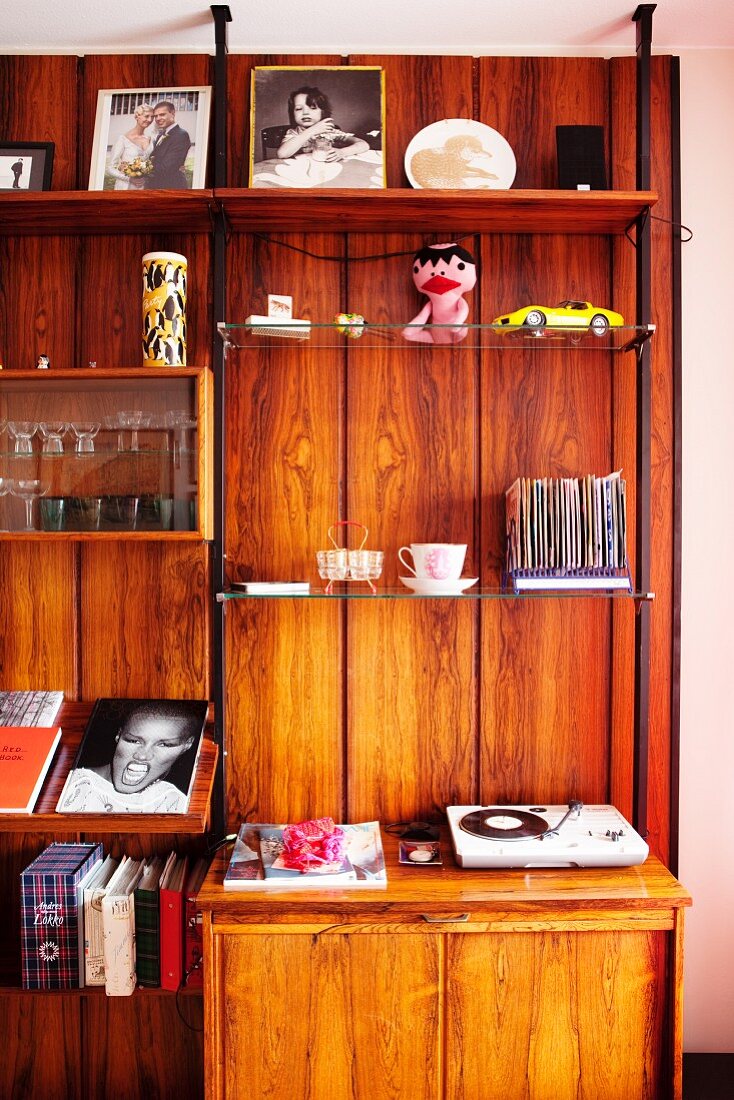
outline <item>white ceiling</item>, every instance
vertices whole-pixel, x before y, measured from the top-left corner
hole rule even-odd
[[[230,0],[229,48],[232,53],[269,54],[427,53],[485,55],[508,53],[564,54],[569,53],[610,55],[634,52],[635,28],[630,22],[636,0],[313,0]],[[4,0],[0,30],[0,53],[213,53],[213,31],[209,5],[203,0],[170,0],[159,5],[148,0],[15,0]],[[734,2],[726,0],[659,0],[653,16],[653,52],[673,52],[685,48],[734,48]]]

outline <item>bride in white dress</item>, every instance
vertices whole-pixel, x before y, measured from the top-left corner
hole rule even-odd
[[[143,103],[137,106],[133,113],[135,121],[133,127],[117,139],[111,151],[107,172],[115,179],[114,190],[142,189],[144,180],[140,177],[130,177],[121,170],[121,165],[130,163],[137,158],[148,159],[153,147],[153,138],[145,131],[153,124],[153,110],[151,104]]]

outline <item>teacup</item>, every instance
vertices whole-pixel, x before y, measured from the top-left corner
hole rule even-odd
[[[467,544],[423,543],[400,547],[398,554],[401,564],[416,577],[438,580],[457,580],[461,575],[467,550]],[[412,554],[413,567],[403,556],[403,552]]]

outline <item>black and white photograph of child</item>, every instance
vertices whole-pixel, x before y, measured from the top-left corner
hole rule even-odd
[[[384,126],[383,72],[379,67],[336,67],[312,69],[301,67],[257,67],[252,72],[250,185],[254,187],[286,187],[381,188],[385,186],[383,138]]]
[[[187,810],[196,761],[207,716],[208,702],[199,700],[142,700],[100,699],[95,706],[86,729],[74,766],[68,777],[56,808],[58,813],[183,813]]]

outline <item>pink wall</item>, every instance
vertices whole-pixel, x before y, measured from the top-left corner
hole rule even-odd
[[[683,504],[681,743],[681,833],[679,877],[695,898],[686,918],[684,1020],[684,1048],[691,1052],[734,1052],[734,274],[734,50],[681,50],[682,220],[693,229],[694,239],[683,247]]]

